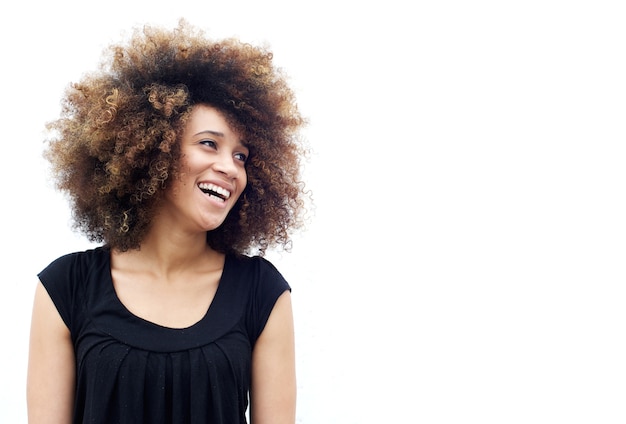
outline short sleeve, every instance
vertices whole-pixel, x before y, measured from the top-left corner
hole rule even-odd
[[[53,261],[38,274],[39,279],[50,296],[62,319],[72,334],[76,334],[83,318],[85,305],[85,285],[86,277],[96,261],[102,261],[106,254],[105,250],[100,247],[86,251],[70,253],[60,257]]]
[[[253,346],[258,338],[261,334],[267,322],[277,300],[286,291],[291,291],[291,288],[280,272],[268,260],[261,257],[254,257],[255,275],[254,289],[251,294],[250,305],[248,313],[248,325],[251,342]]]
[[[72,328],[73,307],[76,303],[76,285],[71,283],[75,280],[77,254],[74,253],[62,256],[52,262],[38,274],[39,279],[47,291],[65,324],[68,328]]]

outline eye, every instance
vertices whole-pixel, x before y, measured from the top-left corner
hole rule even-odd
[[[245,163],[247,159],[247,155],[243,153],[236,153],[234,156],[236,159],[240,161]]]
[[[216,148],[217,146],[216,142],[212,140],[208,139],[204,139],[204,140],[199,141],[200,144],[205,145],[212,148]]]

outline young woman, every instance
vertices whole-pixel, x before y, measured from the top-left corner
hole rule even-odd
[[[300,159],[305,152],[297,137],[303,122],[284,76],[272,63],[271,52],[232,40],[212,41],[183,21],[175,30],[147,27],[137,30],[127,43],[111,46],[107,62],[66,90],[61,117],[50,125],[52,135],[47,153],[58,188],[69,195],[77,228],[101,246],[59,257],[40,273],[33,308],[28,379],[29,423],[203,423],[245,423],[248,405],[252,424],[295,423],[296,392],[293,324],[289,285],[263,254],[269,246],[288,246],[290,231],[302,225],[303,186],[300,180]]]

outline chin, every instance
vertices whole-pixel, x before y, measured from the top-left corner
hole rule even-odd
[[[210,223],[206,223],[204,226],[204,231],[209,232],[217,229],[223,224],[225,220],[221,220],[221,221],[212,222]]]

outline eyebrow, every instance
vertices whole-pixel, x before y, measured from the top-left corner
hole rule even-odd
[[[204,134],[208,134],[223,138],[224,136],[224,134],[220,132],[211,130],[203,130],[205,131],[201,131],[193,135],[196,136]]]

